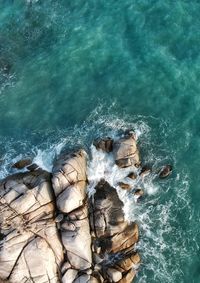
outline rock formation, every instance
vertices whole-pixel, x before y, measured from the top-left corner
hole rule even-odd
[[[135,249],[135,244],[139,238],[139,228],[137,223],[129,222],[125,219],[124,210],[124,204],[120,199],[116,189],[103,179],[99,180],[95,187],[95,192],[89,199],[87,192],[87,166],[88,156],[84,150],[80,150],[74,153],[68,154],[63,153],[54,164],[52,173],[44,171],[35,164],[30,165],[31,162],[18,162],[16,167],[27,171],[9,176],[0,182],[0,277],[4,282],[17,283],[33,282],[38,283],[77,283],[82,282],[101,283],[106,282],[131,283],[136,274],[136,268],[140,261],[140,257]],[[97,148],[113,155],[116,164],[121,168],[130,167],[131,170],[140,165],[139,153],[134,135],[128,134],[115,142],[109,138],[99,140],[94,143]],[[140,178],[140,174],[133,171],[126,176],[131,180]],[[122,181],[118,183],[122,189],[131,190],[131,186]],[[133,192],[138,198],[143,195],[143,190],[134,188]]]

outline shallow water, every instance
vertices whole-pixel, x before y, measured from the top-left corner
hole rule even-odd
[[[199,247],[200,243],[199,224],[200,195],[199,190],[200,177],[199,173],[200,147],[200,46],[200,5],[198,1],[153,1],[147,0],[133,1],[129,0],[119,1],[109,0],[69,1],[32,1],[32,6],[26,0],[0,0],[0,157],[1,161],[0,178],[12,172],[9,164],[30,154],[44,168],[51,170],[53,157],[63,148],[85,147],[89,152],[92,140],[96,137],[105,135],[116,136],[124,129],[133,128],[139,136],[139,144],[144,164],[149,164],[155,169],[166,163],[172,163],[174,168],[173,175],[167,180],[159,181],[155,178],[148,178],[142,185],[147,195],[143,202],[136,205],[132,199],[128,203],[127,213],[131,219],[139,222],[141,229],[141,240],[138,246],[142,259],[136,283],[180,283],[185,282],[200,283],[200,268]],[[130,196],[122,196],[126,200],[130,200]],[[118,173],[112,171],[114,179]],[[105,164],[103,159],[101,166]]]

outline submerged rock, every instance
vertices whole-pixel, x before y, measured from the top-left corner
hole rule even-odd
[[[130,172],[127,176],[129,178],[133,180],[134,180],[138,177],[137,176],[134,172]]]
[[[118,184],[122,189],[126,190],[130,190],[131,189],[131,185],[127,184],[128,183],[119,182]]]
[[[21,169],[22,169],[30,165],[31,165],[32,161],[31,159],[22,159],[24,160],[20,160],[16,162],[16,163],[12,165],[12,168]]]
[[[88,216],[88,212],[86,200],[86,172],[87,160],[86,162],[87,154],[82,150],[81,150],[73,154],[67,155],[62,157],[62,160],[58,160],[53,169],[53,174],[52,181],[53,187],[56,197],[56,202],[59,213],[64,214],[64,219],[60,222],[61,232],[61,238],[64,249],[67,256],[67,260],[74,269],[78,271],[84,271],[91,267],[92,262],[91,241],[90,228]]]
[[[141,200],[143,198],[144,192],[142,189],[136,189],[134,192],[134,196],[136,197],[137,201],[137,202]]]
[[[105,180],[101,180],[96,187],[96,192],[94,195],[91,205],[91,209],[90,213],[91,217],[91,228],[94,233],[93,242],[94,250],[99,256],[96,255],[94,259],[96,263],[96,271],[102,275],[105,282],[118,282],[123,279],[126,272],[130,270],[134,266],[125,261],[122,265],[122,261],[127,255],[127,253],[133,253],[135,256],[134,245],[138,241],[139,235],[138,225],[135,223],[128,223],[125,219],[123,209],[124,205],[121,200],[120,200],[116,190],[112,187]],[[118,260],[110,261],[108,257],[113,257],[116,253],[121,256],[121,268],[120,270]]]
[[[159,178],[165,178],[169,176],[172,172],[172,166],[170,165],[166,165],[160,170],[159,174]]]
[[[27,169],[30,171],[33,171],[39,168],[40,167],[36,164],[34,163],[28,166],[27,165]]]

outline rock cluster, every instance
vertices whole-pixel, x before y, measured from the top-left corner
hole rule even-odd
[[[39,168],[29,160],[25,160],[16,163],[13,167],[21,169],[27,167],[27,171],[9,176],[0,182],[0,282],[21,283],[29,282],[40,283],[56,283],[60,282],[67,283],[101,283],[106,282],[131,283],[136,274],[136,268],[140,261],[140,257],[135,249],[135,244],[139,238],[138,224],[128,222],[125,218],[123,210],[123,203],[120,199],[115,188],[103,179],[98,182],[95,188],[95,192],[89,199],[87,193],[87,154],[83,149],[71,154],[62,154],[54,164],[52,174]],[[135,137],[131,135],[127,135],[121,139],[114,141],[108,138],[94,142],[97,149],[113,154],[116,164],[121,168],[141,165]],[[122,189],[129,190],[131,186],[122,182],[118,184]],[[132,171],[127,177],[134,180],[138,176]],[[144,193],[140,188],[134,192],[139,198]]]

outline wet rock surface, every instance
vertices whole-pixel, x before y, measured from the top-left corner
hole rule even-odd
[[[113,139],[112,139],[108,137],[107,138],[99,139],[95,140],[93,144],[95,145],[95,146],[98,150],[102,149],[101,150],[106,152],[108,153],[112,151],[113,149]]]
[[[139,239],[139,228],[137,223],[127,221],[124,212],[124,204],[120,198],[116,189],[105,180],[101,178],[94,187],[94,192],[89,198],[87,191],[87,169],[88,155],[83,149],[71,154],[61,154],[54,164],[52,173],[47,172],[28,162],[18,164],[19,169],[26,167],[27,172],[15,174],[8,177],[0,182],[0,279],[13,283],[23,283],[27,282],[44,283],[62,282],[66,283],[91,282],[95,283],[112,282],[131,283],[135,276],[140,259],[135,247]],[[140,160],[135,137],[129,134],[116,142],[108,138],[100,140],[96,144],[97,149],[101,149],[106,153],[111,153],[117,165],[121,168],[139,166]],[[117,182],[121,190],[130,190],[131,186],[123,182]],[[133,180],[137,178],[137,174],[132,171],[127,177]],[[143,194],[143,190],[136,190],[135,194],[140,198]]]
[[[116,141],[115,142],[113,148],[114,150],[115,162],[119,167],[123,168],[128,167],[134,165],[134,166],[138,166],[140,165],[140,161],[139,152],[137,147],[137,143],[134,135],[129,135]]]
[[[169,176],[172,172],[172,166],[170,165],[166,165],[164,166],[163,167],[159,172],[159,178],[165,178]]]

